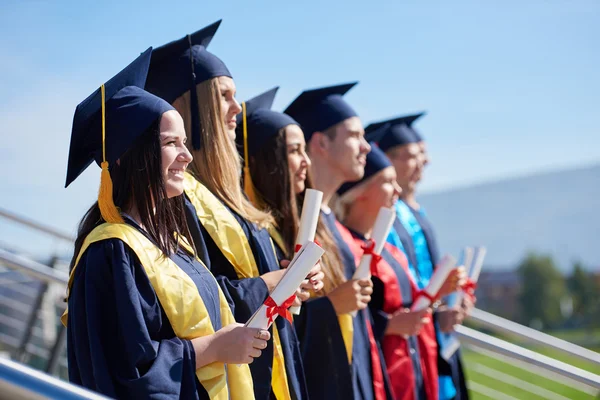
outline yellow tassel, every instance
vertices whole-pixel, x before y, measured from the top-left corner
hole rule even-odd
[[[100,187],[98,197],[98,203],[102,217],[107,223],[124,223],[123,219],[114,203],[113,196],[113,185],[109,170],[108,169],[108,161],[101,162],[101,176]]]
[[[113,194],[113,185],[106,159],[105,128],[105,86],[101,84],[101,97],[102,135],[102,141],[103,161],[101,164],[101,177],[98,198],[98,205],[103,219],[109,223],[125,223],[114,203]]]
[[[256,191],[253,183],[251,177],[249,167],[245,166],[244,169],[244,191],[246,194],[249,200],[256,206],[258,206],[257,202],[258,200]]]
[[[258,196],[256,190],[252,181],[249,164],[248,144],[247,123],[246,108],[246,104],[244,101],[242,104],[243,137],[244,151],[244,166],[243,170],[244,174],[244,190],[249,200],[256,206],[254,207],[259,207],[259,201]]]

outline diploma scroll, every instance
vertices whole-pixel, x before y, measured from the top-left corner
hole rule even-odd
[[[288,267],[286,272],[265,302],[253,315],[247,322],[245,326],[255,328],[268,329],[274,320],[279,315],[291,318],[286,305],[289,299],[292,299],[297,289],[308,273],[318,261],[325,251],[322,248],[313,242],[308,242],[298,251]]]
[[[354,274],[352,279],[367,279],[371,277],[371,262],[373,258],[373,254],[378,257],[385,246],[386,239],[393,225],[396,216],[395,209],[383,207],[379,211],[372,231],[371,238],[370,247],[366,248],[364,253]],[[353,310],[350,314],[354,317],[358,312]]]
[[[478,247],[474,249],[473,263],[468,271],[469,282],[473,285],[477,283],[483,264],[485,257],[487,251],[485,247]],[[440,354],[447,362],[460,347],[460,342],[454,334],[447,342],[447,345],[441,350]],[[452,306],[457,305],[461,305],[464,298],[465,292],[461,289],[456,295]]]
[[[373,254],[380,255],[393,224],[396,217],[395,211],[390,208],[382,207],[379,212],[373,228],[371,237],[375,244],[373,251]],[[358,266],[353,276],[353,279],[368,279],[371,275],[370,270],[370,266],[372,258],[372,254],[365,253],[362,257]]]
[[[431,299],[434,299],[438,294],[444,283],[453,269],[456,267],[456,259],[449,255],[445,255],[436,267],[427,287],[423,290],[422,294],[417,296],[411,308],[411,311],[420,311],[429,307],[432,303]]]
[[[313,189],[306,189],[304,199],[295,247],[297,249],[301,248],[304,244],[314,241],[322,202],[323,192]],[[295,315],[300,314],[300,306],[290,307],[290,312]]]

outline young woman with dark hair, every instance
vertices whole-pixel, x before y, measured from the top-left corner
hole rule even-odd
[[[72,382],[115,398],[137,398],[244,399],[252,397],[253,389],[251,375],[247,366],[267,347],[269,332],[236,325],[225,297],[209,270],[197,259],[195,250],[187,240],[189,233],[183,209],[184,172],[193,158],[185,146],[186,137],[181,117],[167,102],[143,90],[151,54],[150,49],[80,104],[75,111],[67,175],[67,186],[95,160],[102,166],[100,193],[97,201],[88,211],[80,223],[71,268],[68,289],[68,308],[62,318],[67,328],[69,377]]]

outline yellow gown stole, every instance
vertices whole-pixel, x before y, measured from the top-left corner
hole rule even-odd
[[[144,269],[164,311],[177,337],[188,340],[213,334],[214,330],[208,312],[196,285],[191,278],[145,236],[135,228],[126,224],[104,223],[96,228],[87,236],[77,257],[75,265],[69,276],[68,292],[72,285],[75,271],[80,259],[88,247],[93,243],[109,239],[119,239],[134,251]],[[212,399],[220,400],[253,398],[253,386],[251,374],[248,365],[226,365],[220,362],[215,362],[195,370],[197,377]],[[219,287],[219,300],[222,327],[235,322],[228,303]],[[60,319],[67,326],[68,308]]]
[[[251,247],[244,231],[237,220],[218,198],[190,174],[185,173],[185,192],[195,209],[199,220],[222,253],[233,266],[239,279],[259,277],[260,276]],[[273,323],[273,338],[274,352],[272,370],[272,379],[271,386],[275,395],[278,400],[291,400],[282,347],[277,328]]]

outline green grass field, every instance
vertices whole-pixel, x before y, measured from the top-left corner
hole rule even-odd
[[[580,391],[573,387],[567,382],[562,383],[560,378],[555,376],[545,377],[534,371],[526,370],[519,367],[467,349],[463,349],[464,364],[469,381],[474,382],[473,389],[486,387],[482,390],[490,390],[489,397],[472,389],[471,394],[473,399],[490,399],[499,398],[503,395],[518,399],[555,399],[560,400],[565,399],[600,399],[600,395],[594,395]],[[592,363],[581,360],[558,351],[520,343],[513,340],[508,340],[511,342],[593,373],[600,375],[600,368]],[[591,332],[571,331],[552,333],[557,337],[577,343],[581,341],[591,343],[590,349],[598,351],[597,343],[593,343],[593,338],[600,338],[600,331]]]

